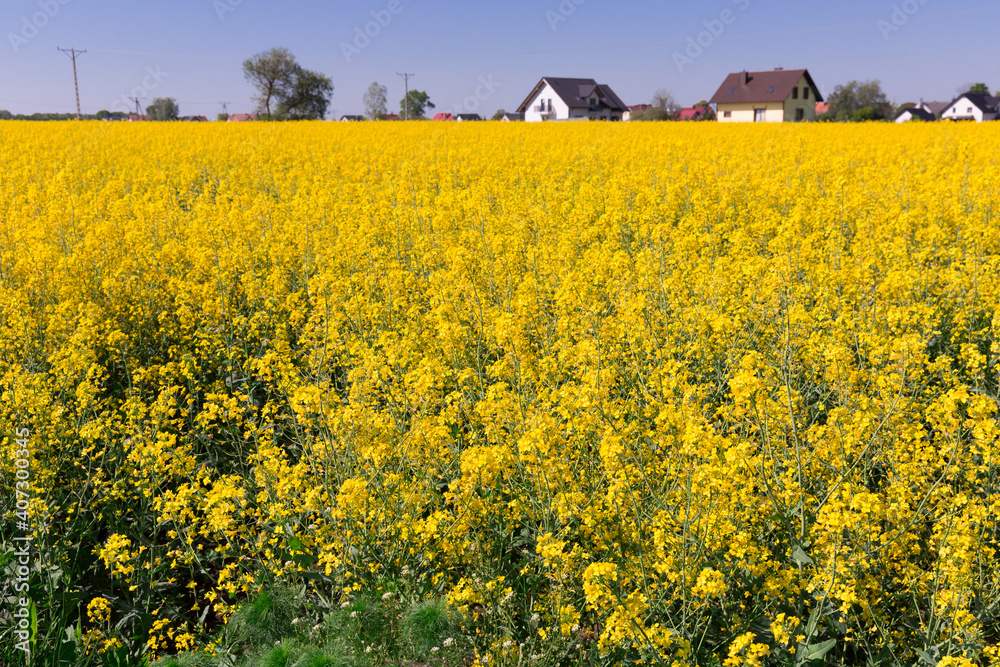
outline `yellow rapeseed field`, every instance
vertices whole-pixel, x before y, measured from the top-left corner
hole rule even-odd
[[[502,664],[645,663],[671,665],[887,664],[1000,665],[1000,433],[997,411],[1000,310],[1000,125],[912,124],[729,126],[696,123],[570,124],[432,123],[166,124],[0,123],[0,365],[4,568],[13,582],[16,491],[29,488],[35,652],[72,650],[92,658],[121,649],[151,658],[190,648],[206,649],[240,601],[268,586],[291,586],[321,607],[406,582],[417,595],[444,596],[460,611],[479,663]],[[30,452],[30,488],[18,476],[25,449]]]

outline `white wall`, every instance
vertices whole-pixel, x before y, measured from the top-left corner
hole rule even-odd
[[[545,120],[566,120],[569,116],[569,108],[555,92],[548,83],[545,83],[540,90],[531,100],[525,110],[525,122],[539,122]],[[553,114],[544,113],[535,109],[540,105],[542,100],[546,100],[546,110],[548,107],[547,100],[551,100]]]

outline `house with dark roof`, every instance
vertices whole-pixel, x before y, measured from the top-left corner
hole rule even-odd
[[[460,113],[455,115],[455,119],[457,122],[470,121],[482,121],[483,119],[479,114],[475,113]]]
[[[787,70],[779,68],[768,71],[730,73],[709,102],[716,105],[716,114],[718,122],[798,122],[815,120],[816,102],[822,102],[823,98],[809,73],[806,69]]]
[[[358,122],[366,120],[365,116],[361,115],[354,115],[346,114],[341,116],[339,120],[341,122]]]
[[[524,121],[531,122],[558,120],[622,120],[623,114],[627,111],[627,107],[608,85],[597,83],[594,79],[549,77],[543,77],[516,110],[524,115]]]
[[[931,113],[937,118],[939,118],[942,112],[949,107],[949,102],[934,101],[926,102],[921,100],[917,107],[918,108]]]
[[[517,122],[524,121],[524,114],[516,112],[505,112],[500,119],[503,122]]]
[[[901,111],[894,119],[896,123],[904,123],[913,120],[918,120],[928,122],[932,122],[937,120],[937,116],[933,113],[925,109],[918,106],[914,106]]]
[[[970,121],[981,122],[995,120],[1000,116],[1000,98],[988,94],[966,92],[950,103],[941,113],[941,120],[962,121]]]

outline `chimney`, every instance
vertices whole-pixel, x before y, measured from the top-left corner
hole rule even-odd
[[[776,71],[783,71],[783,67],[782,66],[778,66],[773,69]]]
[[[740,81],[742,85],[747,85],[749,81],[749,72],[745,70],[741,73]]]

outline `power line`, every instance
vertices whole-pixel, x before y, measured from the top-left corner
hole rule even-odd
[[[76,114],[77,120],[81,120],[81,112],[76,63],[76,55],[86,53],[85,49],[79,51],[72,47],[68,49],[57,47],[58,50],[68,54],[71,58],[73,66],[74,82],[76,105]]]
[[[231,103],[228,101],[223,101],[218,103],[222,106],[223,114],[228,116],[228,112],[227,107],[228,103]]]
[[[408,91],[408,78],[416,75],[413,73],[409,73],[405,72],[401,73],[397,72],[397,76],[398,75],[404,78],[405,85],[404,104],[404,120],[408,120],[408,110],[409,106]]]
[[[136,106],[136,115],[142,116],[139,101],[146,98],[144,97],[131,97],[127,97],[134,102]]]

